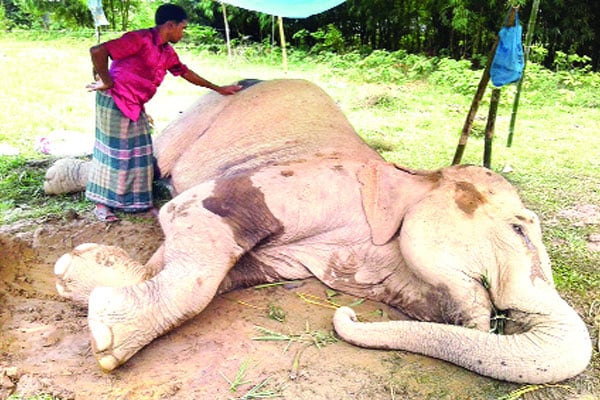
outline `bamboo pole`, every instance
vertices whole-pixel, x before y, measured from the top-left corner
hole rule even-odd
[[[274,47],[275,43],[275,18],[276,17],[272,16],[271,27],[271,46]]]
[[[509,127],[509,132],[507,142],[507,147],[511,148],[512,144],[517,113],[523,81],[525,76],[525,72],[526,66],[529,56],[530,49],[539,8],[539,4],[540,0],[534,0],[530,17],[528,24],[525,44],[523,72],[521,78],[517,84],[517,88],[514,100]]]
[[[490,70],[494,55],[499,42],[500,41],[496,40],[489,55],[487,63],[481,78],[475,95],[472,101],[470,109],[465,120],[457,148],[452,163],[452,165],[460,164],[472,127],[474,119],[476,115],[483,96],[490,79]]]
[[[287,65],[287,61],[286,44],[285,37],[284,33],[283,20],[281,16],[278,16],[279,31],[280,37],[280,41],[282,49],[283,65],[284,71],[286,74],[288,70]]]
[[[499,41],[499,37],[497,37],[488,57],[487,63],[479,83],[477,91],[472,101],[470,109],[465,120],[457,148],[456,149],[452,165],[460,164],[472,127],[474,119],[476,115],[483,96],[490,79],[490,71],[493,60]],[[512,8],[508,19],[505,26],[511,26],[515,24],[516,13],[516,9]]]
[[[492,148],[493,138],[494,134],[497,111],[500,98],[501,90],[498,88],[494,88],[492,91],[486,127],[485,135],[483,163],[484,167],[491,169]]]
[[[228,54],[229,63],[232,64],[233,62],[232,57],[232,53],[230,39],[230,31],[227,16],[225,3],[221,2],[225,31],[226,35],[226,39]]]

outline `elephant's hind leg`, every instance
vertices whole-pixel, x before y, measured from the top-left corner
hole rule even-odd
[[[55,264],[54,271],[56,278],[56,288],[60,295],[71,300],[76,304],[82,306],[87,306],[89,295],[96,286],[109,286],[120,287],[133,285],[150,278],[152,273],[141,264],[131,259],[125,251],[117,247],[100,245],[92,243],[87,243],[78,246],[71,252],[60,257]]]

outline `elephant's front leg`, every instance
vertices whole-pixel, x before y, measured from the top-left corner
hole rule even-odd
[[[222,280],[243,254],[264,238],[280,229],[278,221],[272,217],[264,204],[262,193],[249,186],[250,193],[244,193],[234,187],[223,188],[212,184],[194,188],[180,195],[162,208],[160,218],[166,237],[163,253],[165,268],[150,280],[125,288],[98,287],[92,292],[89,302],[88,320],[92,336],[93,351],[103,369],[111,370],[122,364],[144,346],[156,338],[200,313],[214,297]]]

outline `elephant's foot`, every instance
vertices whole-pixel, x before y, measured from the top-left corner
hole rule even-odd
[[[47,194],[56,194],[85,191],[88,177],[92,162],[78,159],[68,158],[63,158],[56,161],[48,170],[45,176],[44,189]]]
[[[104,286],[122,287],[136,284],[149,278],[145,272],[144,266],[130,259],[126,252],[118,247],[98,245],[91,243],[87,243],[78,246],[71,252],[60,257],[55,264],[54,271],[56,278],[56,287],[59,294],[64,297],[70,299],[78,305],[87,306],[89,295],[95,287]]]
[[[91,334],[92,350],[101,368],[106,371],[111,371],[124,363],[146,345],[154,339],[167,331],[163,324],[159,324],[160,312],[150,300],[150,283],[144,283],[133,287],[123,288],[99,287],[93,290],[89,300],[88,321]]]

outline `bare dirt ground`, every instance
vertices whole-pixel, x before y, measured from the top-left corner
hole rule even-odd
[[[91,353],[85,309],[79,309],[58,296],[54,287],[53,264],[59,257],[81,243],[90,242],[119,245],[140,261],[147,260],[161,241],[161,230],[153,220],[125,220],[111,226],[95,221],[88,215],[55,218],[0,227],[0,400],[15,392],[23,396],[44,393],[65,399],[253,399],[260,394],[287,399],[370,399],[496,399],[515,390],[518,386],[484,378],[444,362],[404,352],[361,349],[335,339],[332,328],[333,309],[317,303],[331,294],[317,280],[308,280],[296,285],[240,290],[216,298],[207,309],[194,319],[150,344],[125,364],[112,373],[104,373],[98,367]],[[355,308],[367,321],[400,317],[381,304],[366,302]],[[295,341],[260,341],[253,338],[265,335],[257,327],[287,335]],[[574,393],[553,387],[548,398],[573,398]],[[346,305],[358,300],[339,294],[334,301]],[[581,398],[592,399],[596,396],[584,388],[578,388],[575,392],[588,394]],[[242,377],[239,385],[231,385],[239,372]]]

